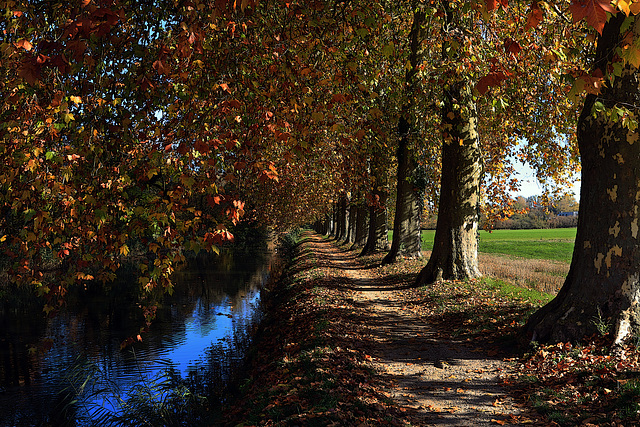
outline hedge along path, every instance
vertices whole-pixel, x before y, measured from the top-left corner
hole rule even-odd
[[[355,291],[352,303],[355,311],[352,317],[363,326],[366,336],[352,343],[357,349],[365,352],[371,365],[387,386],[387,394],[407,416],[406,421],[413,425],[426,426],[437,425],[466,426],[511,424],[522,418],[520,411],[507,395],[507,391],[501,383],[501,378],[510,368],[508,363],[496,357],[491,357],[486,354],[490,349],[482,350],[482,343],[473,343],[474,350],[466,343],[445,338],[417,312],[408,306],[405,292],[411,282],[380,275],[376,267],[366,267],[357,259],[356,254],[336,246],[335,242],[311,234],[307,242],[318,257],[320,266],[331,268],[330,274],[341,276],[339,283],[347,289]]]

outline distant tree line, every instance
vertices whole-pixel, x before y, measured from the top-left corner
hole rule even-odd
[[[557,228],[566,228],[577,227],[579,204],[571,193],[552,200],[550,204],[543,202],[541,197],[537,196],[532,196],[527,198],[520,196],[514,199],[514,209],[516,213],[502,220],[496,221],[491,228],[496,229],[534,229]],[[422,224],[422,229],[435,229],[438,216],[425,214]],[[480,218],[480,228],[487,228],[487,218],[485,214],[481,213]]]

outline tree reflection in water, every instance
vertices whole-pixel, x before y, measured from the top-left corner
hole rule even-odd
[[[176,274],[175,293],[158,304],[157,316],[143,340],[122,351],[119,344],[126,338],[137,335],[143,320],[130,286],[133,277],[123,278],[113,285],[110,292],[78,291],[70,295],[66,309],[53,319],[44,319],[38,302],[29,295],[12,292],[10,298],[4,298],[0,311],[0,426],[35,425],[51,422],[61,425],[68,421],[73,425],[94,424],[88,420],[110,411],[122,415],[128,398],[140,405],[153,389],[158,398],[172,404],[174,415],[179,412],[179,398],[171,402],[168,385],[179,391],[183,385],[196,392],[182,398],[197,399],[199,395],[216,400],[223,398],[221,393],[233,370],[239,366],[249,340],[249,332],[260,315],[258,307],[261,287],[269,276],[272,251],[268,250],[265,243],[233,252],[224,250],[218,258],[195,258],[184,271]],[[77,403],[69,404],[81,388],[83,392]]]

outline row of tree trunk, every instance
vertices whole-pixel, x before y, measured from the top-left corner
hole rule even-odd
[[[389,249],[387,222],[387,211],[385,205],[368,205],[363,201],[351,203],[347,194],[342,194],[329,215],[324,219],[317,222],[314,227],[319,233],[333,237],[344,244],[352,244],[352,248],[362,248],[361,256]]]
[[[637,128],[607,115],[607,111],[622,106],[634,112],[640,107],[640,71],[631,65],[626,65],[611,85],[604,85],[599,95],[588,95],[579,120],[577,133],[582,165],[582,184],[577,235],[571,266],[564,285],[554,300],[531,316],[524,329],[526,338],[540,342],[579,341],[597,330],[595,319],[610,324],[614,343],[620,344],[632,336],[640,336],[640,168],[640,141]],[[442,161],[442,172],[438,220],[433,251],[428,262],[416,279],[417,285],[452,279],[457,280],[478,277],[477,244],[479,185],[482,170],[477,128],[477,116],[471,82],[452,70],[450,79],[444,86]],[[403,252],[420,257],[419,197],[409,179],[413,165],[408,142],[412,130],[411,105],[406,104],[398,125],[398,179],[393,242],[384,262],[392,262]],[[344,194],[324,226],[324,232],[354,243],[363,243],[365,217],[362,203],[351,208]],[[375,186],[369,206],[368,234],[362,254],[388,249],[385,203],[387,198],[381,186]],[[595,74],[606,75],[611,71],[623,36],[620,30],[626,16],[619,13],[607,22],[598,42],[593,69]],[[463,32],[451,13],[447,11],[448,24],[443,51]],[[412,69],[418,61],[417,41],[424,16],[416,12],[412,38]],[[407,91],[414,91],[412,70],[407,72]],[[640,26],[635,24],[633,38],[640,38]]]

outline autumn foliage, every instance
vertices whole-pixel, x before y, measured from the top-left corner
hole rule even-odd
[[[584,93],[596,93],[605,82],[603,76],[587,71],[582,61],[593,40],[589,28],[601,33],[609,13],[637,14],[640,10],[638,2],[594,0],[519,3],[500,0],[449,3],[470,30],[464,37],[444,43],[440,29],[447,18],[436,2],[351,2],[165,1],[148,3],[87,0],[75,2],[2,2],[0,56],[0,189],[0,249],[4,257],[2,268],[11,280],[31,286],[47,299],[47,313],[61,304],[70,285],[110,282],[123,262],[134,260],[146,298],[152,299],[155,291],[171,291],[171,274],[188,253],[211,250],[233,239],[230,228],[244,216],[283,228],[313,220],[326,213],[339,194],[357,194],[364,203],[377,189],[372,164],[392,163],[396,125],[401,115],[414,115],[413,151],[420,154],[431,204],[437,197],[439,136],[442,126],[434,119],[443,102],[439,88],[453,70],[471,79],[479,112],[485,170],[486,214],[496,218],[509,209],[504,194],[518,186],[511,178],[514,157],[534,165],[540,179],[564,183],[576,168],[576,152],[572,134],[576,104]],[[421,57],[411,93],[405,91],[406,39],[417,7],[425,18]],[[629,26],[620,52],[621,64],[640,65],[640,50]],[[634,115],[623,109],[617,114],[634,127]],[[445,46],[466,50],[463,56],[442,52]]]

